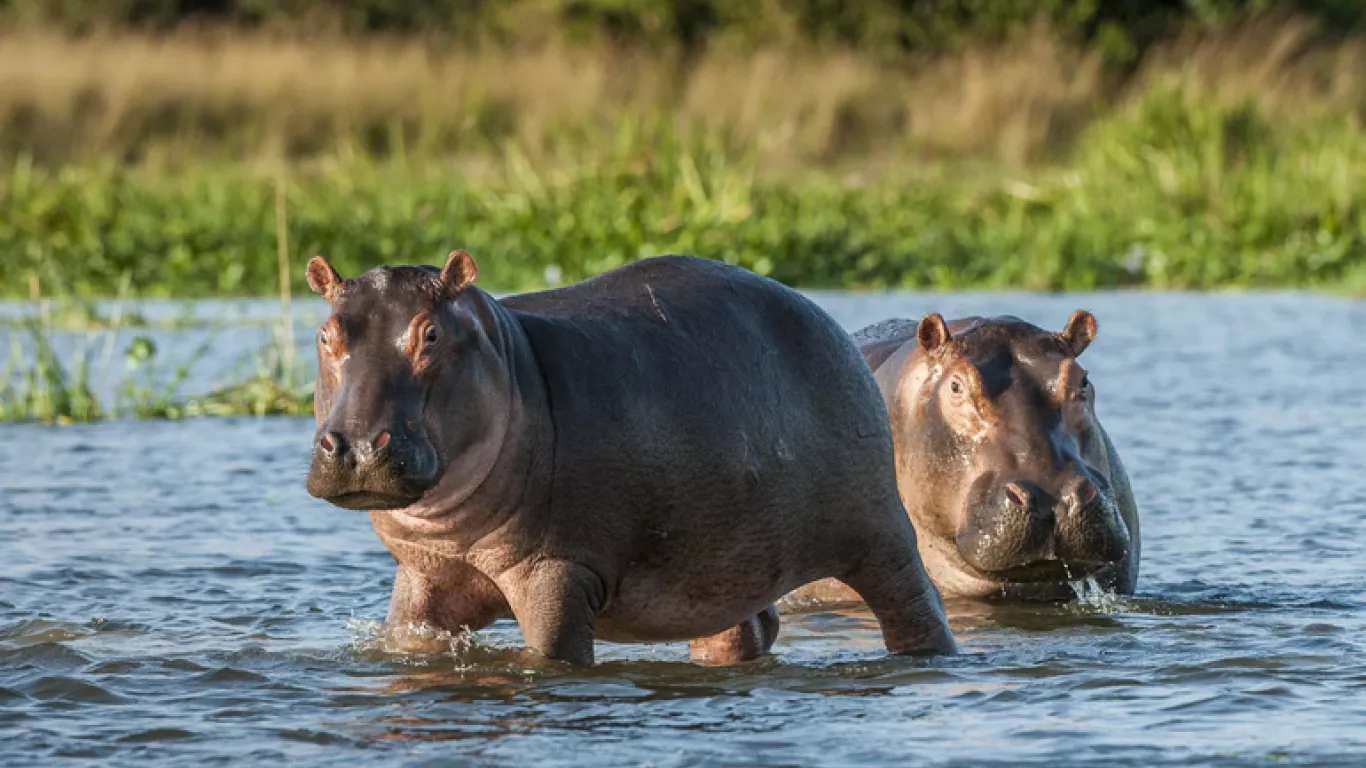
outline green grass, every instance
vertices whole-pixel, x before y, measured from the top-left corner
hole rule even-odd
[[[1031,171],[967,173],[952,165],[884,170],[857,181],[819,170],[785,177],[759,173],[762,157],[728,147],[720,137],[679,138],[661,124],[624,126],[615,147],[594,157],[540,171],[510,150],[500,173],[475,184],[450,162],[333,162],[293,168],[287,186],[291,271],[298,273],[309,254],[326,253],[344,274],[355,274],[379,263],[437,262],[454,246],[474,252],[485,288],[516,290],[581,279],[643,257],[672,251],[723,259],[800,287],[1085,289],[1122,286],[1162,288],[1301,287],[1360,290],[1366,282],[1366,132],[1354,114],[1275,124],[1250,104],[1228,106],[1157,85],[1137,105],[1099,120],[1079,140],[1068,163]],[[235,166],[212,165],[157,172],[112,166],[69,166],[54,172],[19,163],[0,183],[1,292],[20,295],[33,275],[76,296],[109,295],[126,279],[139,294],[152,296],[263,295],[278,290],[274,176]]]

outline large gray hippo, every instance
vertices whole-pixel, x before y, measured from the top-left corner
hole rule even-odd
[[[452,632],[515,616],[532,651],[582,665],[592,664],[595,638],[625,642],[690,641],[694,659],[725,664],[754,657],[772,645],[779,621],[772,602],[795,587],[818,579],[837,578],[871,606],[892,653],[950,653],[956,650],[939,597],[918,556],[915,533],[898,496],[891,433],[877,386],[857,349],[832,319],[800,294],[749,271],[706,260],[672,256],[644,260],[565,288],[497,300],[473,285],[477,269],[470,255],[456,250],[443,267],[381,267],[344,281],[322,256],[308,263],[308,284],[332,304],[318,337],[317,429],[308,492],[342,507],[369,511],[375,529],[398,563],[388,622],[424,622]]]
[[[1095,388],[1077,359],[1095,338],[1098,326],[1089,311],[1075,311],[1061,334],[1047,331],[1013,317],[965,318],[948,324],[936,313],[920,321],[892,320],[866,328],[854,335],[879,384],[892,424],[901,497],[918,532],[920,553],[929,573],[945,597],[1065,600],[1075,595],[1069,583],[1090,576],[1106,589],[1132,594],[1139,572],[1140,538],[1138,510],[1122,462],[1095,414]],[[813,599],[852,598],[841,586],[828,583],[809,587],[797,596]]]

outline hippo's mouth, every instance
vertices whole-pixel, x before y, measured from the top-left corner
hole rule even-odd
[[[336,506],[353,510],[372,511],[401,509],[411,506],[421,499],[422,494],[412,495],[378,491],[361,490],[347,492],[325,497],[324,500]]]
[[[395,474],[388,466],[362,473],[330,471],[327,467],[319,468],[316,460],[308,476],[306,486],[310,495],[342,508],[366,511],[390,510],[407,508],[418,502],[434,484],[428,477]]]
[[[1067,561],[1051,559],[1038,561],[1015,567],[984,572],[992,580],[1003,583],[1071,582],[1088,577],[1114,563],[1098,561]]]

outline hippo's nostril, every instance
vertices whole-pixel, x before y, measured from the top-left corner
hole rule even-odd
[[[318,444],[320,449],[327,455],[331,457],[336,457],[345,452],[346,444],[344,439],[340,434],[333,432],[322,434]]]
[[[1087,479],[1082,479],[1079,484],[1077,491],[1077,495],[1080,506],[1084,507],[1094,502],[1098,495],[1098,490],[1095,484]]]
[[[374,450],[378,451],[383,449],[390,443],[391,435],[389,431],[383,431],[374,439],[373,444]]]
[[[1028,492],[1021,486],[1015,483],[1008,483],[1005,487],[1005,492],[1007,500],[1013,505],[1019,507],[1026,507],[1029,505],[1030,497]]]

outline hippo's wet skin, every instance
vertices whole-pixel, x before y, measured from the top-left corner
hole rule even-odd
[[[880,621],[888,650],[900,653],[953,652],[954,646],[938,595],[918,556],[914,531],[898,496],[888,420],[872,376],[847,335],[814,304],[778,283],[724,264],[680,257],[648,259],[566,288],[497,300],[474,286],[474,260],[457,250],[442,269],[386,266],[344,281],[321,256],[308,264],[309,284],[333,305],[319,334],[318,425],[308,485],[311,494],[348,508],[365,509],[398,564],[389,622],[426,622],[453,632],[514,615],[530,648],[550,657],[591,665],[594,639],[651,642],[689,639],[694,659],[723,664],[754,657],[771,646],[779,624],[771,602],[799,585],[833,576],[866,600]]]
[[[1132,594],[1138,577],[1140,549],[1138,513],[1125,471],[1095,412],[1095,389],[1077,359],[1097,334],[1092,314],[1078,310],[1059,335],[1011,317],[961,319],[949,325],[936,313],[920,321],[890,320],[854,334],[875,375],[892,419],[901,497],[917,529],[923,562],[945,598],[1071,599],[1069,582],[1091,576],[1107,589]],[[837,584],[809,586],[804,597],[818,599],[848,597]]]

